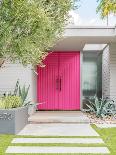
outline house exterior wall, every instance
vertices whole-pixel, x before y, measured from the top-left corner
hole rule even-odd
[[[109,44],[110,58],[110,98],[116,101],[116,44],[114,43],[115,44],[111,43],[113,44]]]
[[[102,57],[102,94],[104,98],[109,97],[110,97],[110,57],[109,46],[108,46],[104,49]]]
[[[112,43],[113,44],[108,44],[110,45],[106,47],[103,52],[103,56],[102,67],[103,68],[102,71],[102,83],[103,81],[102,85],[103,95],[104,97],[108,97],[112,99],[116,102],[116,44]]]
[[[6,92],[11,92],[13,91],[17,80],[19,79],[20,84],[22,87],[25,83],[26,86],[30,85],[29,93],[28,95],[28,99],[31,101],[36,101],[34,100],[36,95],[35,84],[32,84],[36,82],[34,74],[35,74],[31,69],[31,67],[23,67],[22,65],[18,64],[8,64],[6,65],[5,66],[5,67],[0,69],[0,94],[2,94]]]

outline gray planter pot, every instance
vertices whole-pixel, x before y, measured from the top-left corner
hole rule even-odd
[[[26,124],[28,124],[28,107],[18,107],[20,108],[8,109],[0,109],[0,133],[3,134],[16,134],[25,127]]]
[[[36,111],[36,106],[34,105],[29,105],[28,108],[28,112],[29,116],[33,115]]]

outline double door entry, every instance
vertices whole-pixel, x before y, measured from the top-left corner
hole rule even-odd
[[[42,68],[40,67],[37,68],[38,75],[37,84],[37,93],[38,103],[42,103],[38,106],[39,110],[79,110],[80,108],[80,52],[53,52],[48,55],[44,61],[45,67]]]

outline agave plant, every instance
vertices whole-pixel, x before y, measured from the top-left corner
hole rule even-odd
[[[104,98],[98,99],[99,98],[95,96],[93,100],[88,100],[89,103],[86,103],[86,105],[88,108],[88,110],[86,111],[92,112],[96,114],[96,117],[104,117],[108,115],[115,115],[116,114],[116,110],[115,106],[114,101],[107,98],[105,100]]]
[[[2,95],[5,97],[10,96],[17,96],[18,95],[19,87],[19,81],[18,79],[15,85],[14,91],[12,92],[6,92]]]
[[[17,95],[18,94],[19,86],[19,80],[17,80],[13,94],[13,95]]]
[[[21,88],[21,86],[19,86],[19,96],[21,97],[23,104],[23,106],[25,106],[29,104],[31,102],[29,101],[27,102],[26,100],[27,98],[30,86],[30,84],[27,88],[25,85]]]

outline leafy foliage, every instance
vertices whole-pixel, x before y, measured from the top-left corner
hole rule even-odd
[[[20,107],[22,106],[22,101],[20,97],[16,96],[7,96],[1,99],[0,100],[0,109],[8,109]]]
[[[18,61],[23,64],[26,65],[30,64],[35,65],[41,64],[42,60],[46,57],[47,53],[48,55],[47,50],[54,44],[56,40],[60,38],[61,34],[62,34],[63,28],[67,20],[68,15],[68,11],[69,11],[72,5],[70,0],[16,0],[2,0],[0,6],[0,57],[1,57],[5,60]]]
[[[97,12],[100,12],[101,13],[101,17],[103,18],[107,16],[109,16],[107,15],[111,13],[116,14],[116,0],[98,0],[99,4],[97,8]]]
[[[103,99],[98,99],[95,95],[94,99],[90,100],[87,100],[90,102],[86,104],[89,109],[89,110],[87,111],[92,112],[96,114],[96,117],[104,117],[108,115],[114,115],[116,112],[116,110],[115,105],[113,100],[105,99],[101,98]]]

